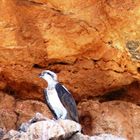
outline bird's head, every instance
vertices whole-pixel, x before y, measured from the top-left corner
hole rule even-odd
[[[39,77],[45,79],[43,80],[49,81],[47,82],[54,80],[52,81],[57,81],[57,75],[53,72],[49,70],[45,70],[39,74]]]

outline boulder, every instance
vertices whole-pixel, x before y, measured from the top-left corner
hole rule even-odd
[[[133,139],[134,140],[138,140],[140,135],[140,125],[139,121],[140,115],[140,107],[134,104],[122,101],[117,101],[103,102],[101,103],[97,101],[87,100],[89,101],[84,101],[80,103],[79,103],[78,107],[80,116],[80,121],[83,127],[82,126],[84,134],[92,135],[99,134],[108,133],[123,137],[129,140]]]
[[[12,140],[50,140],[68,140],[66,139],[73,140],[126,140],[126,139],[109,134],[101,134],[97,136],[92,136],[92,137],[85,135],[84,136],[81,132],[81,125],[71,120],[51,120],[45,117],[41,114],[40,113],[36,113],[36,114],[32,119],[27,122],[22,124],[20,128],[20,131],[11,130],[6,134],[3,136],[3,140],[9,139]]]

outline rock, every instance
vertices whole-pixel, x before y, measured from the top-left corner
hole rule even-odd
[[[44,69],[51,69],[58,73],[59,79],[72,93],[77,101],[79,101],[84,98],[93,97],[104,94],[107,92],[123,86],[131,84],[134,81],[139,81],[140,79],[139,46],[140,42],[139,38],[140,34],[139,27],[139,22],[140,16],[139,12],[140,2],[138,1],[133,2],[129,0],[127,2],[122,0],[118,1],[108,1],[88,0],[90,1],[82,0],[75,1],[73,0],[69,1],[43,0],[30,0],[22,1],[11,0],[7,1],[2,1],[0,7],[1,10],[0,15],[0,61],[0,75],[1,79],[0,88],[4,90],[10,87],[18,98],[23,99],[34,99],[43,100],[42,92],[41,88],[45,87],[45,83],[36,76]]]
[[[34,116],[36,112],[41,112],[41,113],[49,118],[53,118],[53,116],[51,112],[48,108],[47,105],[41,102],[33,100],[27,100],[25,101],[20,101],[16,102],[16,108],[15,110],[18,115],[17,128],[20,124],[21,126],[21,123],[25,122]]]
[[[102,134],[98,136],[93,136],[92,135],[91,140],[127,140],[127,139],[120,137],[109,134]]]
[[[0,128],[0,138],[1,140],[6,133],[6,130],[2,128]]]
[[[22,125],[22,126],[25,125],[21,128],[25,128],[26,127],[26,130],[27,131],[23,132],[22,129],[18,132],[19,131],[14,131],[12,130],[8,132],[9,133],[5,135],[3,139],[6,139],[8,137],[12,140],[18,139],[19,140],[29,139],[34,140],[38,140],[45,139],[43,140],[56,139],[54,140],[61,139],[66,139],[70,137],[76,133],[81,131],[81,126],[77,123],[73,121],[69,120],[51,120],[42,116],[41,114],[37,113],[35,117],[27,122],[27,123]],[[36,122],[33,121],[36,120]],[[28,128],[27,126],[28,123]]]
[[[15,105],[15,101],[14,97],[11,96],[3,92],[0,92],[0,128],[2,129],[11,130],[9,129],[14,129],[16,128],[17,116],[15,112],[14,111]]]
[[[78,133],[74,135],[70,140],[127,140],[124,138],[119,137],[109,134],[102,134],[95,136],[91,136],[91,137],[86,135],[80,134],[82,133]]]
[[[18,131],[14,130],[10,130],[9,132],[5,134],[2,138],[2,140],[9,140],[10,138],[10,140],[14,137],[19,137],[20,135],[20,133]]]
[[[16,128],[17,116],[15,112],[7,109],[2,109],[4,110],[0,110],[0,128],[3,128],[7,130],[14,129]]]
[[[49,118],[45,117],[41,114],[40,113],[36,113],[36,115],[30,120],[22,125],[20,131],[11,130],[6,134],[4,135],[3,140],[9,139],[12,140],[34,140],[51,140],[49,139],[56,140],[67,140],[65,139],[74,140],[126,140],[123,138],[119,137],[109,134],[101,134],[97,136],[92,136],[92,137],[85,135],[81,134],[81,125],[71,120],[50,120]],[[25,129],[22,128],[26,128],[26,131],[22,131],[25,130]]]
[[[41,114],[40,113],[36,113],[34,117],[32,119],[25,123],[22,123],[20,127],[19,126],[19,131],[21,131],[26,132],[29,127],[32,123],[34,123],[38,121],[44,121],[49,119],[45,117]]]
[[[11,110],[15,108],[15,101],[14,97],[3,92],[0,92],[0,109],[10,109]]]
[[[131,84],[126,86],[125,89],[125,95],[126,95],[124,99],[126,99],[126,101],[130,101],[138,105],[140,105],[140,82],[136,81],[138,82],[134,82]]]
[[[88,101],[81,102],[78,106],[80,115],[81,125],[82,123],[84,133],[88,134],[89,135],[93,135],[97,134],[108,133],[116,135],[129,139],[138,140],[140,136],[140,125],[139,121],[140,111],[140,107],[135,105],[135,104],[130,103],[121,101],[113,101],[100,103],[95,101],[90,100]]]
[[[0,97],[0,126],[9,129],[14,128],[30,118],[36,112],[41,112],[50,118],[51,114],[45,105],[41,105],[44,100],[43,93],[43,89],[48,86],[44,81],[38,78],[38,74],[45,69],[50,69],[57,73],[60,82],[64,84],[73,95],[77,103],[84,99],[94,99],[99,98],[109,92],[116,91],[121,89],[128,90],[120,97],[120,92],[116,92],[113,95],[113,100],[109,95],[105,101],[116,100],[118,99],[139,104],[140,98],[139,94],[140,70],[140,14],[139,10],[140,6],[140,2],[135,0],[118,0],[99,0],[71,0],[69,1],[61,0],[2,0],[0,4],[0,88],[0,92],[7,93],[6,97]],[[91,117],[96,111],[91,112],[91,104],[88,110],[84,110],[82,114],[84,121],[83,121],[86,131],[93,134],[93,128],[98,132],[103,132],[106,130],[113,133],[115,132],[128,137],[132,138],[133,131],[136,138],[139,136],[139,126],[136,125],[138,118],[137,112],[132,109],[134,114],[132,115],[136,120],[135,125],[130,121],[129,117],[131,113],[126,112],[128,119],[126,119],[123,107],[126,106],[122,103],[119,107],[115,104],[108,107],[115,114],[120,117],[117,118],[107,113],[107,121],[102,122],[105,118],[98,119],[99,125],[97,125],[95,129],[93,121],[105,114],[100,111],[104,108],[106,113],[106,108],[99,106],[111,104],[112,103],[98,103],[94,106],[100,109],[98,114],[97,112],[97,118]],[[109,119],[110,115],[113,122],[118,122],[114,124],[111,123]],[[10,99],[8,95],[11,95],[15,97],[17,104],[11,96]],[[111,130],[108,130],[108,122]],[[125,131],[118,130],[120,127]],[[128,104],[129,110],[131,112],[130,106]],[[123,118],[127,123],[123,123]],[[17,102],[20,100],[25,100],[21,102]],[[41,102],[33,101],[30,100],[36,100]],[[134,85],[135,82],[139,84]]]

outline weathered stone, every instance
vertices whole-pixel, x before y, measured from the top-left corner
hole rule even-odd
[[[20,129],[20,131],[17,131],[11,130],[6,134],[3,136],[3,140],[9,139],[12,140],[50,140],[67,140],[65,139],[74,140],[126,140],[123,138],[119,137],[109,134],[101,134],[97,136],[92,136],[92,137],[85,135],[81,134],[81,128],[80,124],[70,120],[51,120],[45,117],[41,114],[40,113],[36,113],[36,115],[30,120],[24,124],[22,124],[26,126],[22,127],[23,128],[27,127],[26,128],[26,131],[23,131],[23,129]],[[28,128],[27,126],[28,123]]]
[[[15,101],[14,97],[11,96],[3,92],[0,92],[0,109],[11,109],[11,110],[15,108]]]
[[[36,112],[40,112],[41,113],[49,118],[53,118],[53,116],[49,109],[48,109],[47,105],[41,102],[32,100],[28,100],[24,101],[18,101],[16,104],[16,108],[15,110],[18,115],[18,119],[17,124],[18,127],[21,123],[25,122],[30,119],[34,116]]]
[[[140,107],[134,104],[126,102],[118,101],[113,101],[100,103],[95,101],[88,100],[83,102],[78,105],[79,107],[79,111],[81,120],[81,124],[83,124],[83,130],[86,134],[95,135],[93,134],[110,133],[116,135],[121,136],[128,139],[138,140],[140,135],[140,125],[139,121],[140,111]]]
[[[41,87],[44,87],[43,81],[36,77],[43,69],[50,69],[58,72],[59,80],[70,89],[76,100],[79,101],[83,98],[93,97],[97,95],[101,95],[108,91],[118,88],[118,87],[131,84],[134,80],[140,80],[140,76],[139,69],[140,65],[139,60],[139,40],[137,39],[140,35],[139,26],[139,11],[140,3],[137,1],[133,2],[129,0],[127,2],[123,0],[119,1],[103,1],[91,0],[87,1],[83,0],[74,1],[74,0],[69,1],[43,0],[26,0],[22,1],[14,0],[10,0],[6,1],[2,1],[0,7],[0,32],[0,64],[1,68],[0,72],[1,80],[0,88],[3,89],[10,87],[14,92],[18,98],[23,99],[43,99],[40,93],[42,92]]]
[[[0,128],[3,128],[7,130],[14,129],[16,128],[17,117],[16,112],[15,114],[13,110],[3,109],[1,109],[0,112]]]
[[[127,140],[125,138],[119,137],[109,134],[102,134],[95,136],[91,136],[91,137],[86,135],[80,134],[82,133],[78,133],[74,135],[70,140]]]
[[[49,69],[55,71],[58,75],[60,83],[61,82],[70,90],[77,102],[79,102],[83,99],[95,99],[100,97],[110,91],[125,89],[125,95],[119,99],[139,104],[140,97],[139,95],[140,69],[140,23],[140,2],[137,0],[134,1],[130,0],[99,0],[68,0],[70,1],[62,0],[2,0],[0,4],[0,86],[0,90],[14,96],[18,100],[30,100],[28,101],[18,102],[15,110],[14,100],[6,94],[4,98],[0,96],[0,114],[2,118],[0,122],[0,126],[5,127],[8,129],[20,124],[33,116],[34,113],[39,111],[47,116],[51,115],[47,108],[44,104],[43,106],[32,100],[44,101],[43,94],[43,88],[47,87],[47,83],[38,78],[38,74],[45,69]],[[137,125],[131,129],[131,122],[125,118],[125,114],[119,113],[125,111],[117,111],[119,106],[112,105],[116,107],[113,113],[123,117],[126,122],[129,122],[122,127],[123,121],[113,117],[113,121],[120,122],[116,124],[117,128],[117,132],[123,133],[124,136],[132,134],[132,130],[135,129],[135,136],[138,135]],[[95,118],[89,117],[90,111],[86,111],[85,114],[86,128],[87,132],[92,130],[91,124]],[[111,96],[106,96],[107,100],[104,101],[116,100],[115,96],[119,96],[120,92],[114,92],[113,99],[110,99]],[[124,132],[120,132],[118,124],[121,124],[121,128],[125,128]],[[111,131],[116,132],[116,128],[111,128]],[[99,124],[98,128],[103,129],[101,124]],[[130,128],[127,132],[127,124]],[[7,124],[5,123],[6,119],[9,120]],[[125,104],[121,104],[121,109]],[[135,116],[138,113],[133,112]],[[127,133],[131,130],[130,134]],[[18,114],[20,116],[16,118]],[[133,136],[127,136],[131,138]]]
[[[27,131],[22,131],[22,129],[18,132],[12,130],[7,133],[4,137],[8,137],[12,140],[18,139],[19,140],[31,139],[32,140],[38,140],[45,139],[43,140],[55,139],[53,140],[62,139],[66,139],[70,137],[74,134],[81,131],[81,125],[73,121],[69,120],[51,120],[47,118],[43,117],[39,114],[35,114],[37,115],[32,119],[30,120],[25,124],[29,124],[26,130]],[[36,122],[33,121],[36,119]],[[40,116],[39,118],[37,117]],[[27,125],[24,127],[25,128]],[[42,120],[43,119],[45,120]]]
[[[14,129],[16,128],[17,116],[15,112],[14,111],[15,105],[15,101],[14,97],[11,96],[5,93],[1,92],[0,93],[0,128],[4,129],[9,130],[13,128]]]
[[[2,128],[0,128],[0,138],[1,140],[6,133],[6,130]]]

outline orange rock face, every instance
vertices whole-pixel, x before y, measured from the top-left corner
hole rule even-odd
[[[10,0],[2,3],[0,7],[2,9],[0,13],[0,49],[1,83],[2,84],[1,89],[9,87],[16,92],[16,95],[21,98],[28,98],[36,96],[36,98],[41,99],[41,92],[39,87],[44,87],[41,81],[37,77],[38,73],[44,69],[50,69],[58,72],[59,80],[65,84],[73,93],[77,101],[85,97],[100,95],[108,91],[124,85],[128,85],[134,81],[140,79],[139,64],[140,57],[139,46],[139,12],[139,2],[137,1],[133,2],[130,0],[126,2],[122,0],[120,1],[103,1],[89,0],[85,5],[85,0],[72,1],[52,1],[38,0],[24,1]]]
[[[31,100],[28,100],[24,101],[17,101],[16,104],[15,112],[17,113],[18,117],[18,119],[16,125],[18,127],[24,122],[25,122],[30,119],[35,115],[35,112],[40,112],[46,116],[50,117],[48,118],[53,118],[53,117],[50,111],[46,105],[47,104],[44,104],[38,101]]]
[[[89,100],[90,101],[80,103],[78,106],[80,115],[81,115],[81,122],[83,125],[84,126],[83,129],[85,132],[86,133],[91,135],[101,133],[109,133],[124,137],[125,138],[126,138],[129,140],[137,140],[139,139],[140,131],[140,125],[139,121],[140,115],[140,107],[137,106],[133,104],[126,102],[119,101],[115,101],[100,103],[95,101]]]
[[[43,96],[43,88],[47,86],[47,83],[37,77],[42,70],[49,69],[55,71],[58,75],[59,81],[65,85],[70,90],[77,102],[79,102],[83,99],[94,99],[102,96],[115,90],[123,89],[122,95],[119,99],[139,104],[140,94],[139,96],[140,66],[140,11],[139,13],[140,3],[138,0],[132,1],[134,0],[105,0],[76,0],[68,0],[70,1],[62,0],[10,0],[6,1],[2,0],[0,6],[0,84],[0,90],[15,97],[15,99],[26,100],[31,100],[29,99],[44,101]],[[117,91],[113,96],[119,95]],[[112,99],[104,99],[108,101]],[[39,111],[35,109],[33,112]],[[115,96],[113,100],[117,98]]]
[[[16,128],[16,124],[15,126],[17,119],[17,117],[15,112],[14,111],[15,103],[15,99],[11,96],[10,96],[5,93],[0,92],[0,127],[6,129],[6,130],[10,129],[14,129]]]
[[[15,100],[15,98],[14,97],[2,92],[0,92],[0,128],[4,128],[6,130],[14,129],[19,128],[20,125],[24,122],[25,122],[30,119],[34,116],[36,112],[40,112],[47,117],[52,119],[53,117],[50,111],[46,105],[46,104],[43,103],[39,101],[31,100],[27,100],[23,101]]]

